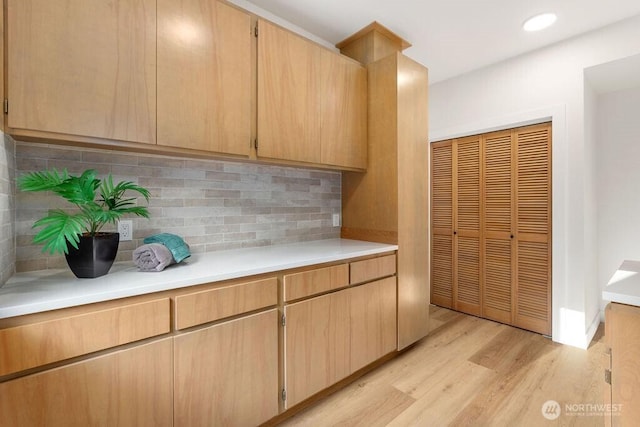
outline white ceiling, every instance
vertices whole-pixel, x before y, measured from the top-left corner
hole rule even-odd
[[[431,83],[444,80],[621,20],[640,13],[640,0],[407,0],[249,0],[249,2],[290,22],[328,42],[335,44],[373,21],[377,21],[412,44],[404,53],[429,68],[429,78]],[[548,11],[555,12],[558,16],[556,23],[549,29],[536,33],[526,33],[521,28],[522,23],[531,16]]]

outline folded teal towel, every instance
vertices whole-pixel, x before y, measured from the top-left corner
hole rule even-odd
[[[182,238],[176,235],[168,233],[161,233],[146,237],[143,241],[145,244],[156,243],[160,243],[167,247],[171,252],[176,263],[178,263],[187,258],[191,255],[189,247]]]

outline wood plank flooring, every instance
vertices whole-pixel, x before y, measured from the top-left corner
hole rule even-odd
[[[566,412],[565,404],[603,404],[603,372],[601,360],[605,345],[602,324],[588,351],[558,344],[543,336],[516,328],[437,307],[431,306],[430,335],[409,350],[281,424],[287,426],[541,426],[551,425],[572,426],[601,426],[605,424],[602,414],[581,414],[575,409]],[[555,400],[560,404],[561,416],[551,422],[543,417],[542,404],[549,400]]]

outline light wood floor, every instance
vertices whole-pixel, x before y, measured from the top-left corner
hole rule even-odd
[[[551,425],[582,426],[604,426],[604,416],[567,414],[565,410],[556,421],[548,421],[543,417],[541,409],[544,402],[555,399],[564,409],[566,404],[594,404],[603,402],[603,371],[601,364],[604,342],[601,325],[589,349],[583,350],[554,343],[540,335],[490,321],[431,306],[431,334],[406,352],[281,424],[285,426],[442,426],[450,425],[491,426],[542,426]]]

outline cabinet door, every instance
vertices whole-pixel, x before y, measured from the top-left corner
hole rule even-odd
[[[180,335],[175,338],[174,369],[175,426],[205,425],[210,426],[256,426],[278,414],[278,320],[277,309],[272,310]]]
[[[292,33],[266,21],[259,19],[258,56],[258,121],[257,125],[258,145],[258,156],[268,158],[317,163],[321,163],[320,134],[320,90],[321,58],[322,48]]]
[[[285,369],[286,407],[287,409],[344,378],[350,374],[350,327],[349,290],[344,290],[286,306],[285,311],[286,316],[284,362]]]
[[[320,128],[321,164],[366,169],[367,165],[367,79],[366,68],[352,60],[327,50],[321,50],[321,84],[320,88],[321,100]]]
[[[514,259],[513,255],[514,249],[513,209],[514,191],[512,180],[513,171],[511,130],[507,130],[483,135],[484,179],[484,237],[483,242],[484,252],[484,271],[482,307],[482,315],[487,318],[505,323],[512,323],[512,295]]]
[[[158,75],[158,144],[161,145],[248,156],[251,144],[251,109],[253,97],[251,90],[251,18],[247,13],[217,1],[201,0],[158,0]]]
[[[453,162],[452,140],[433,143],[431,147],[431,262],[431,303],[448,308],[453,308],[452,292],[453,288],[453,174],[452,162]]]
[[[359,286],[349,289],[350,307],[350,373],[353,373],[396,349],[396,276]]]
[[[611,422],[609,425],[620,426],[628,426],[637,425],[640,414],[640,407],[638,403],[640,394],[640,311],[638,307],[615,303],[611,303],[606,312],[607,341],[611,347],[611,403],[616,406],[614,414],[608,414]]]
[[[67,135],[149,143],[156,142],[156,0],[130,0],[89,2],[85,0],[8,0],[7,5],[7,83],[9,104],[8,127],[12,130],[52,132]]]
[[[480,136],[473,136],[466,138],[458,139],[454,145],[454,174],[456,178],[454,182],[454,209],[456,213],[454,231],[455,236],[454,245],[454,284],[453,293],[454,307],[458,310],[475,315],[479,315],[481,310],[480,255],[480,213],[481,209],[480,194]]]
[[[165,339],[154,342],[20,378],[0,383],[0,411],[3,425],[31,427],[41,426],[82,427],[93,425],[116,426],[171,426],[173,421],[171,365],[172,357],[172,339]]]
[[[522,328],[549,335],[551,334],[551,163],[551,125],[547,123],[515,130],[516,168],[516,215],[517,219],[516,248],[516,287],[514,291],[515,302],[514,315],[514,325]]]

